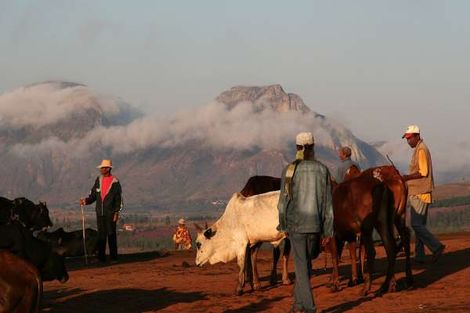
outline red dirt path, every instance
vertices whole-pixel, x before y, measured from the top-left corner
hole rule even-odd
[[[146,254],[123,256],[119,264],[100,267],[93,265],[85,268],[78,264],[80,260],[70,261],[70,281],[63,285],[57,282],[46,282],[43,306],[43,312],[64,312],[68,313],[105,312],[119,313],[150,312],[288,312],[292,302],[292,286],[270,286],[267,281],[270,267],[270,251],[261,251],[259,266],[263,289],[256,292],[247,292],[239,297],[233,295],[237,269],[234,263],[220,264],[198,268],[194,264],[194,252],[172,253],[162,258],[155,254]],[[312,279],[314,297],[320,311],[326,313],[353,312],[418,312],[422,313],[443,312],[470,312],[470,234],[459,234],[440,237],[447,246],[446,252],[437,264],[414,269],[415,281],[415,289],[387,294],[381,297],[359,297],[360,286],[350,288],[346,287],[349,268],[344,262],[341,269],[343,290],[332,294],[326,286],[329,271],[323,272],[324,257],[322,255],[313,263],[317,273]],[[377,290],[384,278],[382,274],[385,264],[382,247],[377,247],[378,259],[376,268],[379,272],[374,281],[373,290]],[[403,278],[404,263],[400,258],[397,265],[398,279]],[[191,267],[182,266],[185,260]],[[289,270],[293,272],[292,261]],[[346,249],[344,255],[348,255]]]

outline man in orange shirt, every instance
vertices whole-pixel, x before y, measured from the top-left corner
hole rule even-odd
[[[119,180],[111,174],[112,166],[111,160],[103,160],[101,164],[97,167],[101,175],[97,177],[88,197],[80,199],[80,205],[88,205],[96,202],[97,225],[98,231],[98,257],[101,262],[106,262],[106,257],[105,253],[106,247],[106,242],[108,242],[111,261],[116,262],[118,257],[117,242],[116,224],[119,218],[119,213],[122,208],[122,192]]]
[[[408,143],[414,150],[409,169],[410,174],[402,176],[408,185],[409,202],[411,210],[411,225],[415,233],[416,240],[415,249],[415,262],[424,264],[425,256],[424,245],[433,253],[432,261],[436,262],[443,252],[445,247],[426,227],[428,208],[432,200],[432,191],[434,187],[433,174],[433,169],[430,151],[424,143],[420,136],[420,130],[418,126],[414,125],[410,125],[405,132],[402,138],[406,138]]]

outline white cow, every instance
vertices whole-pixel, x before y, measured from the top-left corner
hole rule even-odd
[[[196,240],[197,253],[195,262],[197,266],[201,266],[207,263],[214,264],[220,262],[226,263],[236,258],[240,271],[236,290],[237,294],[241,294],[244,286],[244,273],[246,252],[248,244],[251,247],[261,242],[269,242],[277,247],[285,237],[285,234],[280,232],[276,229],[279,223],[278,210],[277,206],[279,197],[279,190],[250,197],[244,197],[239,193],[235,193],[230,200],[222,216],[217,222],[207,229],[203,229],[196,224],[198,232]],[[259,288],[259,281],[256,268],[256,253],[252,259],[253,267],[253,284]],[[283,270],[283,282],[288,283],[287,260],[285,256]]]

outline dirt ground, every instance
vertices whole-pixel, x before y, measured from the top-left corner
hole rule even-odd
[[[244,287],[247,292],[240,296],[234,296],[237,268],[235,263],[211,265],[200,268],[194,266],[195,252],[173,252],[166,256],[156,253],[126,255],[115,265],[99,266],[95,263],[86,267],[81,264],[83,260],[68,260],[70,279],[65,285],[54,281],[45,283],[43,306],[43,312],[64,312],[68,313],[105,312],[119,313],[148,312],[288,312],[292,304],[292,293],[293,285],[287,286],[278,285],[271,287],[268,281],[271,259],[269,249],[260,252],[259,270],[262,281],[262,290],[254,292],[249,291],[249,287]],[[415,287],[411,290],[405,290],[376,297],[372,295],[365,297],[359,296],[360,286],[348,288],[347,281],[350,270],[347,264],[348,254],[345,249],[341,270],[343,290],[333,294],[327,286],[330,268],[324,271],[324,256],[320,255],[314,264],[315,276],[311,279],[315,301],[320,312],[328,313],[349,312],[470,312],[470,233],[439,236],[447,247],[445,253],[437,263],[414,269]],[[377,290],[384,278],[382,273],[386,264],[382,247],[377,247],[378,257],[373,290]],[[398,280],[404,277],[404,258],[400,258],[396,267]],[[294,279],[293,261],[290,261],[290,277]]]

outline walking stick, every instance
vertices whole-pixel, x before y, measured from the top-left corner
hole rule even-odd
[[[81,204],[80,207],[81,207],[82,225],[82,230],[83,244],[85,260],[85,264],[88,265],[87,253],[86,244],[86,239],[85,222],[84,205]]]

